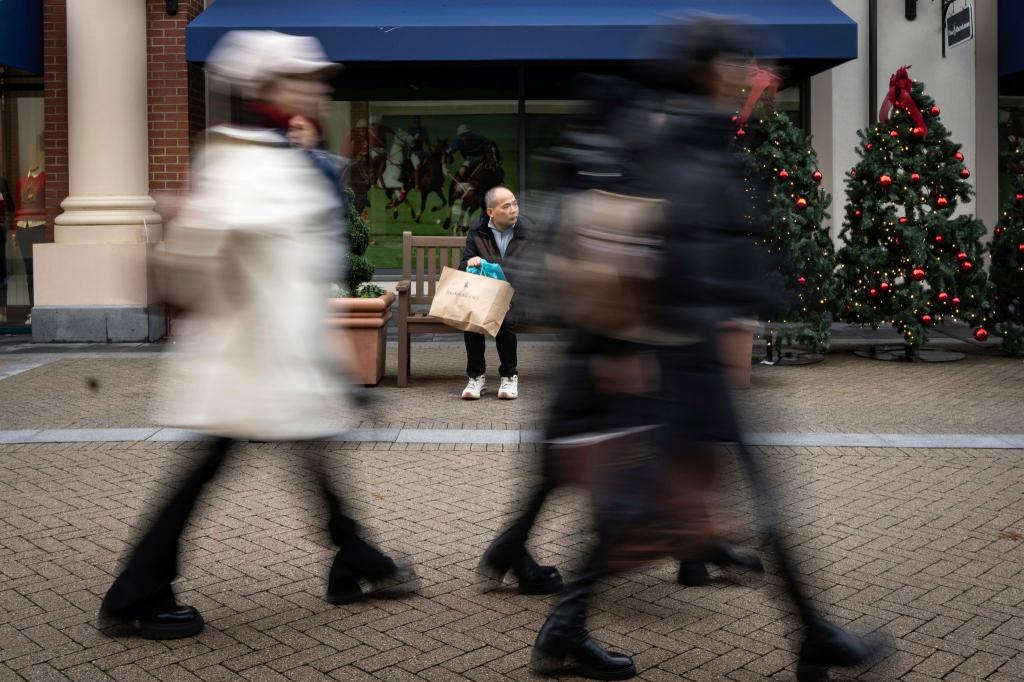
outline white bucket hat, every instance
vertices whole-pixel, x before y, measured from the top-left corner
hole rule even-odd
[[[470,129],[468,125],[464,124],[460,124],[457,128],[457,135],[462,135],[462,134],[470,132]]]
[[[207,64],[212,76],[232,86],[239,88],[245,97],[255,97],[263,85],[280,76],[321,75],[325,76],[340,69],[341,65],[328,60],[320,42],[313,37],[292,35],[271,31],[233,31],[224,35],[216,44],[208,57]]]

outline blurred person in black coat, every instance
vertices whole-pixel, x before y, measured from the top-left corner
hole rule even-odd
[[[565,184],[571,190],[599,189],[620,195],[659,199],[668,205],[655,279],[653,315],[642,333],[603,333],[584,323],[576,326],[548,425],[544,481],[526,513],[493,543],[481,561],[481,569],[497,578],[529,558],[525,540],[548,491],[560,482],[559,457],[553,455],[571,436],[593,432],[635,434],[607,442],[622,444],[622,453],[610,452],[606,461],[618,467],[622,475],[604,475],[595,500],[596,538],[577,577],[567,584],[536,640],[531,665],[539,673],[571,672],[594,679],[627,679],[637,673],[630,655],[605,651],[586,631],[587,615],[597,581],[611,569],[627,564],[639,543],[653,539],[646,556],[684,546],[691,560],[726,562],[719,543],[701,518],[703,474],[715,468],[714,444],[736,442],[760,504],[765,532],[805,628],[798,673],[801,680],[821,679],[828,667],[858,665],[876,656],[880,649],[824,620],[805,595],[788,555],[779,542],[771,493],[740,432],[715,341],[719,323],[761,312],[771,297],[762,284],[767,267],[747,219],[742,167],[729,151],[731,95],[740,91],[747,72],[737,57],[748,49],[743,35],[729,22],[712,18],[673,25],[662,34],[664,58],[639,76],[638,82],[604,81],[605,95],[593,128],[570,133],[562,153]],[[670,520],[666,509],[654,503],[669,481],[694,481],[675,506],[682,513]],[[639,465],[623,467],[621,460],[643,452]],[[671,526],[678,518],[685,528],[674,535]],[[685,478],[670,478],[682,464]],[[632,314],[626,305],[617,314]],[[667,537],[679,544],[660,543]]]

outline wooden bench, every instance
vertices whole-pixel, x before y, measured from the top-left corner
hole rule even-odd
[[[443,267],[459,268],[465,244],[465,237],[449,236],[415,236],[407,230],[403,235],[402,278],[396,289],[398,296],[398,369],[397,386],[406,388],[411,368],[411,335],[415,333],[463,333],[427,314]]]

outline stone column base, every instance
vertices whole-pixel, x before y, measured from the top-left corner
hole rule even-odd
[[[142,305],[102,306],[35,306],[32,310],[32,342],[88,342],[105,343],[152,342],[164,337],[166,327],[164,306],[160,304]]]

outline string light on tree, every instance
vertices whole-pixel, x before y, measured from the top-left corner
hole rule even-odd
[[[928,339],[929,328],[954,314],[979,329],[988,322],[990,307],[990,286],[982,269],[974,266],[969,254],[982,254],[983,225],[970,215],[954,215],[959,201],[969,201],[974,191],[966,181],[972,174],[963,164],[964,155],[942,124],[940,107],[926,94],[924,85],[913,80],[905,66],[894,73],[879,115],[879,122],[859,132],[859,159],[847,182],[847,218],[840,233],[843,245],[837,256],[845,297],[835,311],[846,320],[875,326],[890,324],[902,334],[911,353]],[[1014,189],[1021,197],[1015,204],[1024,204],[1024,183]],[[856,178],[876,178],[877,182],[862,182]]]
[[[770,335],[778,330],[785,337],[773,339],[774,347],[792,340],[819,350],[827,350],[830,340],[830,305],[839,297],[834,274],[836,266],[833,243],[824,224],[832,197],[821,187],[823,176],[808,136],[795,125],[786,114],[775,109],[775,95],[782,82],[773,72],[752,66],[749,75],[745,104],[733,119],[737,132],[744,129],[745,135],[735,137],[734,144],[747,161],[748,186],[764,188],[767,192],[748,191],[749,198],[764,197],[765,203],[751,208],[750,213],[756,223],[756,231],[780,266],[765,285],[780,302],[778,313],[765,323]]]

